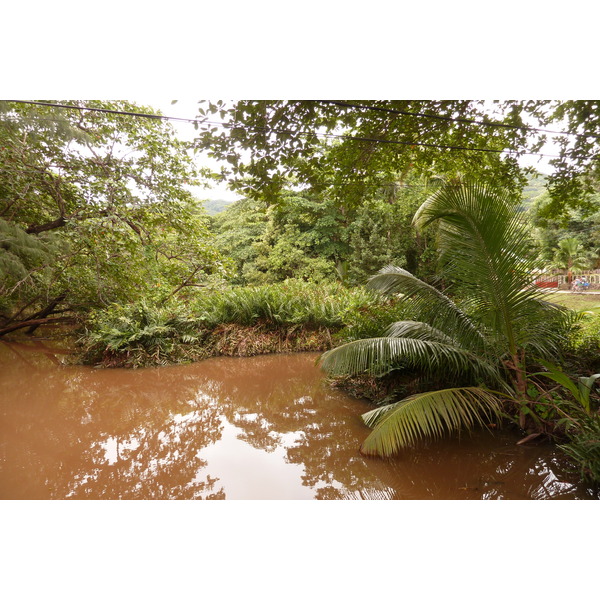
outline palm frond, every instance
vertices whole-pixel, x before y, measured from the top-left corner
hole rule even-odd
[[[420,440],[427,438],[438,438],[445,434],[473,428],[478,425],[483,426],[501,417],[500,400],[490,391],[476,387],[463,387],[420,393],[406,398],[392,405],[388,405],[365,413],[362,417],[365,423],[374,429],[361,446],[361,453],[369,455],[390,456],[402,449],[413,445]]]
[[[485,339],[480,330],[466,314],[447,296],[439,290],[416,277],[409,272],[399,267],[390,265],[381,269],[377,274],[370,278],[367,287],[385,294],[399,293],[401,298],[406,302],[410,302],[411,309],[418,317],[420,321],[425,321],[452,338],[461,340],[463,345],[467,346],[475,351],[482,352],[485,346]]]
[[[445,186],[423,203],[414,217],[414,224],[420,229],[434,221],[440,221],[440,247],[446,268],[454,272],[465,283],[469,282],[494,297],[500,289],[496,284],[501,284],[504,291],[510,283],[519,291],[530,278],[531,268],[537,260],[529,255],[529,236],[520,214],[516,211],[514,199],[505,192],[465,179],[461,184]]]
[[[441,342],[447,344],[454,344],[461,345],[456,340],[438,329],[426,323],[418,321],[398,321],[390,325],[386,331],[386,336],[389,337],[419,339],[424,340]]]
[[[353,341],[325,352],[320,358],[321,367],[331,375],[358,375],[362,374],[381,375],[400,365],[430,373],[445,373],[449,376],[462,376],[470,374],[474,378],[502,385],[499,371],[495,365],[466,350],[454,345],[429,340],[408,338],[381,337]]]
[[[429,198],[416,213],[414,222],[419,229],[435,221],[440,223],[440,247],[444,269],[449,277],[458,281],[471,298],[474,309],[473,316],[483,326],[496,333],[498,344],[503,341],[513,355],[519,347],[535,341],[540,348],[544,345],[545,335],[530,334],[529,324],[544,322],[544,317],[538,308],[542,292],[531,285],[538,258],[529,252],[530,236],[512,197],[505,192],[466,179],[458,184],[445,186]]]

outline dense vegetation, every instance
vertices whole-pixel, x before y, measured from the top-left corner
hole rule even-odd
[[[86,319],[86,329],[82,339],[85,362],[116,366],[140,366],[188,361],[215,355],[248,356],[272,352],[321,351],[331,348],[337,339],[351,339],[382,333],[390,319],[402,318],[406,311],[393,301],[382,306],[375,294],[360,288],[349,289],[338,283],[321,285],[295,280],[281,283],[258,286],[234,287],[206,293],[185,304],[175,299],[162,306],[150,305],[146,300],[126,305],[117,304],[94,312]]]
[[[418,443],[424,437],[509,420],[525,434],[543,435],[559,442],[580,467],[583,479],[600,482],[600,431],[596,372],[600,371],[600,313],[591,309],[582,314],[556,306],[562,301],[531,286],[538,270],[560,269],[571,274],[600,267],[600,182],[595,164],[600,107],[594,102],[510,102],[495,106],[491,116],[483,102],[247,102],[202,104],[196,141],[180,142],[168,122],[151,109],[126,102],[64,102],[74,108],[16,103],[0,103],[0,336],[67,321],[76,324],[82,360],[94,364],[135,367],[193,360],[219,354],[239,355],[310,350],[325,351],[323,365],[338,383],[381,404],[364,418],[374,429],[362,451],[386,456]],[[519,167],[517,155],[540,150],[541,131],[523,127],[528,114],[545,126],[560,118],[582,136],[565,141],[553,175],[545,178]],[[202,202],[200,188],[214,177],[226,178],[244,197],[232,204]],[[218,175],[195,167],[193,151],[205,151],[229,165]],[[218,115],[224,127],[203,126]]]
[[[435,187],[435,183],[424,180],[415,180],[402,186],[374,188],[359,206],[340,209],[334,198],[326,194],[319,195],[289,191],[284,193],[277,204],[269,206],[262,202],[248,198],[241,200],[227,210],[215,216],[213,223],[218,248],[234,260],[234,284],[263,284],[294,278],[317,282],[337,280],[351,286],[364,283],[368,276],[387,264],[394,263],[421,274],[432,273],[433,235],[421,235],[410,225],[415,210]]]
[[[224,262],[211,239],[207,217],[187,188],[207,181],[205,175],[196,168],[185,145],[177,140],[169,124],[157,119],[135,120],[111,111],[146,111],[151,110],[124,102],[90,102],[85,105],[99,110],[87,111],[4,103],[0,107],[0,244],[2,248],[0,259],[0,334],[65,318],[85,315],[91,309],[115,302],[128,303],[144,298],[157,303],[190,287],[210,284],[212,277],[220,277],[225,273]]]

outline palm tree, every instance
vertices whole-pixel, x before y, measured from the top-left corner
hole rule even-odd
[[[418,320],[393,323],[384,337],[358,340],[328,351],[321,358],[322,367],[332,375],[382,374],[401,367],[432,373],[447,381],[463,382],[446,389],[419,393],[368,412],[362,418],[374,429],[361,447],[362,453],[388,456],[424,437],[436,437],[445,432],[487,423],[501,414],[504,402],[517,401],[520,408],[519,424],[524,428],[527,409],[526,359],[529,354],[552,360],[557,358],[566,311],[543,300],[543,292],[532,285],[536,260],[529,255],[529,235],[515,210],[515,204],[507,194],[477,183],[466,180],[445,184],[419,208],[414,218],[414,225],[420,229],[438,222],[441,267],[445,278],[454,282],[463,300],[460,306],[447,295],[401,268],[389,266],[370,279],[368,286],[385,294],[397,294],[418,316]]]
[[[555,252],[553,262],[553,266],[567,271],[567,280],[570,287],[574,272],[583,270],[591,267],[596,257],[593,252],[586,251],[580,241],[574,237],[562,238],[558,243],[558,247]]]

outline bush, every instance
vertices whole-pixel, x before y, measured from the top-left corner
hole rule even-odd
[[[162,364],[186,361],[199,357],[199,353],[185,349],[201,340],[201,327],[199,321],[193,318],[183,306],[174,304],[164,307],[149,304],[144,300],[125,306],[114,304],[106,309],[96,311],[89,316],[84,334],[80,340],[83,347],[83,362],[103,362],[112,366],[124,366],[135,367],[150,364]]]
[[[197,299],[191,307],[196,317],[210,329],[222,324],[231,323],[247,326],[262,322],[275,326],[302,325],[308,327],[342,328],[356,312],[357,307],[369,304],[372,300],[372,295],[360,289],[352,290],[345,288],[340,284],[325,284],[319,285],[296,280],[289,280],[283,283],[260,286],[235,287],[221,293],[205,295]]]
[[[595,486],[600,486],[600,417],[596,414],[581,421],[581,425],[575,430],[571,430],[568,434],[570,439],[569,443],[558,446],[578,465],[580,475],[582,480]]]
[[[362,330],[374,327],[385,318],[372,292],[361,289],[348,289],[339,284],[321,285],[294,280],[290,280],[283,283],[249,287],[235,287],[222,291],[205,292],[186,305],[174,301],[164,306],[152,304],[145,300],[129,305],[114,305],[91,314],[81,341],[84,362],[115,366],[137,367],[146,365],[195,360],[216,354],[233,353],[240,355],[279,351],[324,350],[331,346],[331,334],[345,327],[354,335],[360,335]]]
[[[345,317],[345,326],[336,336],[341,340],[347,342],[361,339],[379,337],[384,336],[391,323],[411,319],[405,303],[404,306],[395,299],[384,299],[373,295],[364,301],[348,307]]]
[[[598,372],[600,369],[600,314],[589,312],[583,315],[570,334],[568,348],[568,359],[578,371],[583,370],[591,372]]]

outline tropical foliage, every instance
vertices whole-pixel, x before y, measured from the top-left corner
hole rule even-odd
[[[210,278],[225,274],[226,265],[212,243],[206,216],[186,186],[202,185],[206,180],[206,173],[199,171],[188,154],[188,147],[177,139],[171,126],[159,118],[136,120],[121,113],[153,110],[126,102],[89,102],[72,102],[70,111],[51,106],[3,102],[0,106],[0,244],[5,251],[0,258],[0,333],[13,330],[40,315],[84,313],[91,308],[117,302],[134,301],[144,296],[158,302],[172,294],[179,294],[193,286],[206,285]]]
[[[291,183],[302,183],[320,194],[328,189],[342,206],[358,205],[374,184],[393,184],[398,174],[405,175],[410,172],[424,177],[469,172],[487,180],[502,180],[506,186],[517,186],[521,176],[516,159],[502,156],[505,149],[523,150],[528,137],[523,125],[523,108],[513,103],[499,118],[503,126],[489,126],[490,116],[483,101],[420,101],[412,100],[390,101],[244,101],[230,102],[201,102],[198,118],[211,122],[217,114],[225,126],[221,128],[208,126],[199,131],[196,145],[228,164],[222,173],[243,195],[278,203],[283,189]]]
[[[0,102],[0,335],[75,316],[85,325],[84,345],[88,361],[115,366],[137,366],[192,360],[216,353],[234,354],[331,348],[321,362],[330,375],[376,378],[384,391],[402,378],[411,380],[364,417],[373,432],[363,446],[363,452],[388,455],[425,438],[487,424],[508,414],[523,427],[568,417],[572,456],[594,461],[595,396],[592,390],[585,408],[574,399],[561,406],[553,404],[557,392],[534,394],[540,380],[562,383],[561,402],[581,377],[591,377],[600,367],[600,319],[596,316],[578,317],[546,301],[544,294],[529,285],[532,268],[555,266],[569,270],[600,265],[600,188],[597,164],[600,115],[597,102],[371,101],[250,101],[201,103],[195,142],[182,142],[156,110],[128,102],[80,101],[53,103]],[[543,126],[562,119],[573,136],[564,136],[554,176],[534,179],[518,166],[518,155],[539,150],[544,133],[528,126],[533,115]],[[245,197],[210,217],[192,192],[216,176],[196,166],[190,152],[199,150],[225,162],[220,177]],[[564,376],[549,376],[565,350]],[[223,207],[205,203],[212,214]],[[585,474],[597,468],[586,462]],[[217,113],[221,123],[209,123]]]
[[[579,419],[576,426],[569,431],[569,441],[559,446],[574,462],[578,466],[580,478],[584,481],[596,486],[600,485],[600,418],[596,415],[593,417],[585,416]]]
[[[446,281],[453,282],[458,301],[400,268],[387,267],[369,281],[369,287],[385,294],[396,294],[421,316],[420,320],[392,323],[385,337],[357,341],[329,351],[322,358],[322,367],[331,374],[360,374],[366,372],[378,375],[393,369],[406,368],[437,373],[440,380],[454,382],[467,380],[468,384],[411,396],[367,414],[364,419],[375,428],[363,446],[363,451],[387,455],[397,451],[416,439],[472,425],[477,421],[473,414],[483,411],[486,421],[492,413],[499,414],[502,399],[517,406],[520,426],[526,426],[528,360],[537,358],[558,359],[568,318],[567,312],[543,300],[542,293],[531,286],[531,274],[537,259],[531,256],[528,232],[515,208],[515,199],[511,195],[467,179],[450,181],[423,204],[415,215],[414,224],[420,229],[434,223],[439,225],[440,265]]]
[[[585,250],[578,238],[571,237],[560,239],[556,249],[553,260],[552,266],[566,271],[570,283],[574,274],[590,268],[594,265],[597,258],[597,254]]]
[[[284,283],[250,287],[232,287],[205,291],[184,303],[173,297],[161,305],[143,300],[123,305],[116,304],[93,311],[86,321],[86,330],[81,338],[85,361],[104,365],[137,366],[183,362],[213,355],[232,353],[231,344],[224,338],[242,335],[245,349],[238,347],[236,353],[248,355],[258,353],[255,345],[259,344],[264,353],[274,352],[283,348],[298,350],[320,350],[331,347],[336,333],[344,339],[356,334],[355,324],[366,321],[371,328],[382,328],[379,302],[373,293],[361,288],[349,289],[338,283],[322,285],[293,280]],[[389,307],[386,313],[398,315],[399,311]],[[310,337],[306,332],[317,332],[317,336]]]
[[[434,235],[417,235],[410,222],[415,211],[436,184],[424,179],[408,178],[403,184],[399,180],[392,186],[374,186],[364,197],[360,206],[340,209],[334,197],[327,193],[287,192],[282,194],[277,204],[270,206],[259,200],[244,198],[213,218],[213,228],[218,248],[233,259],[235,272],[232,283],[246,285],[256,285],[280,282],[290,278],[316,282],[340,281],[347,285],[363,284],[370,275],[391,262],[420,273],[431,273]]]
[[[398,100],[256,101],[243,100],[235,102],[205,101],[200,104],[199,119],[208,123],[199,131],[196,145],[227,164],[222,173],[244,195],[277,203],[281,192],[291,183],[309,185],[317,194],[329,189],[342,205],[360,204],[367,190],[376,182],[393,182],[396,175],[410,173],[431,176],[467,173],[480,180],[517,191],[526,180],[516,158],[524,153],[538,153],[548,136],[548,129],[559,128],[569,134],[556,136],[559,153],[552,161],[556,170],[549,178],[550,201],[547,212],[553,216],[563,215],[570,209],[589,207],[589,199],[598,189],[598,166],[600,123],[600,103],[593,100],[554,101],[536,100],[493,102],[476,101]],[[214,121],[217,115],[224,126],[215,128]],[[531,128],[532,119],[540,125]]]

